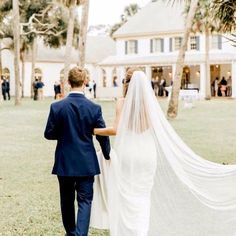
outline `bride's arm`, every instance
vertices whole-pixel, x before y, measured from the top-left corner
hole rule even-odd
[[[100,128],[96,128],[94,129],[94,133],[95,135],[106,136],[111,136],[116,135],[117,129],[119,122],[122,109],[124,100],[123,98],[122,98],[118,100],[116,106],[116,115],[114,123],[112,127]]]

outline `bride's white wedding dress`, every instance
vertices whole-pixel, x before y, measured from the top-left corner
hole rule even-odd
[[[110,229],[110,236],[236,236],[236,165],[222,165],[207,161],[195,154],[179,137],[166,119],[154,96],[150,83],[143,72],[135,72],[131,80],[123,109],[114,146],[111,155],[111,162],[106,162],[99,153],[99,158],[102,174],[96,177],[94,189],[94,198],[91,219],[91,225],[97,228]]]

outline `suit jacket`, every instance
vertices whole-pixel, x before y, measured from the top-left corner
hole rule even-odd
[[[55,154],[55,162],[53,168],[52,173],[61,176],[93,176],[99,174],[100,172],[99,166],[96,153],[93,142],[93,128],[104,128],[105,124],[102,116],[101,107],[86,98],[83,94],[75,93],[71,93],[68,97],[51,105],[50,111],[44,135],[46,139],[53,140],[57,140],[57,144]],[[110,145],[109,137],[101,136],[96,136],[96,137],[100,144],[105,159],[109,159]]]

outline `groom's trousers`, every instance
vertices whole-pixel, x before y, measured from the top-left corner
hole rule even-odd
[[[93,197],[93,188],[94,176],[80,177],[58,176],[60,191],[60,196],[62,219],[63,223],[66,233],[66,235],[71,236],[87,236],[89,227],[91,209],[91,205]],[[78,205],[77,221],[75,225],[75,208],[74,204],[75,200],[75,196],[76,194]]]

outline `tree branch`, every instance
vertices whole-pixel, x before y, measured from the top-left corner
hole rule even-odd
[[[54,31],[46,32],[51,29],[47,29],[43,31],[39,31],[35,29],[34,29],[30,31],[25,33],[21,33],[21,35],[24,35],[22,36],[28,35],[33,33],[43,35],[49,35],[58,36],[63,33],[66,32],[66,29],[63,30],[58,32],[52,32]]]

